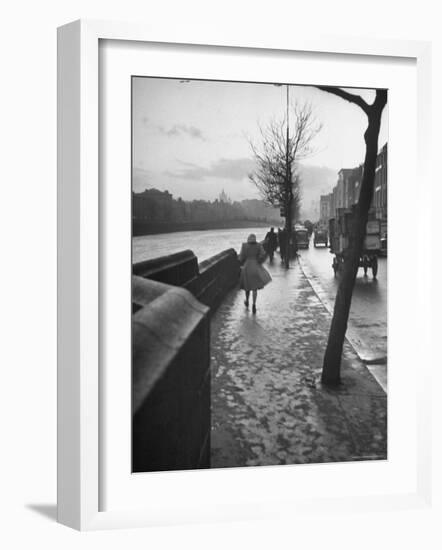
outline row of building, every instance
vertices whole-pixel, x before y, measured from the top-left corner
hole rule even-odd
[[[266,205],[262,200],[253,199],[238,201],[232,201],[223,190],[217,199],[211,201],[205,200],[196,200],[186,201],[181,198],[175,199],[171,193],[166,190],[162,191],[154,188],[150,188],[140,192],[132,192],[132,217],[134,221],[146,223],[157,222],[163,223],[168,222],[174,223],[189,222],[242,221],[263,221],[276,224],[280,223],[279,210]]]
[[[337,208],[350,208],[358,201],[363,172],[363,164],[357,167],[350,169],[341,169],[338,174],[338,181],[330,194],[320,196],[320,220],[321,225],[328,226],[328,220],[335,217]],[[376,161],[376,171],[371,209],[371,213],[373,217],[381,221],[381,234],[387,235],[387,170],[388,144],[386,143],[379,152]]]

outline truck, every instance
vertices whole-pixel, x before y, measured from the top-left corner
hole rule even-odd
[[[335,217],[329,220],[329,229],[330,251],[334,255],[332,265],[335,276],[342,270],[345,258],[348,251],[349,239],[353,228],[355,213],[355,208],[350,209],[338,208]],[[378,257],[381,252],[381,229],[379,220],[371,217],[367,222],[363,248],[359,262],[359,267],[363,267],[365,277],[369,268],[371,269],[373,278],[376,278],[378,270]]]
[[[303,226],[299,225],[295,226],[294,234],[295,232],[297,246],[299,249],[303,248],[308,249],[309,247],[309,234],[308,229]]]
[[[322,227],[317,227],[314,231],[313,243],[315,248],[316,246],[320,244],[324,245],[326,248],[328,245],[328,233],[326,229]]]

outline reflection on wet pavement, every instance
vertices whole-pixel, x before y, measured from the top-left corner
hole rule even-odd
[[[212,467],[264,465],[358,460],[374,458],[386,458],[386,396],[382,390],[348,344],[345,345],[342,373],[344,384],[337,390],[326,389],[318,382],[331,317],[312,289],[297,262],[287,272],[275,258],[274,265],[267,266],[274,280],[265,289],[259,292],[256,316],[244,307],[244,294],[236,289],[231,292],[214,316],[212,322]]]

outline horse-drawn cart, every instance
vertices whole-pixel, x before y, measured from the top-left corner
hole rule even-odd
[[[337,209],[336,217],[329,220],[329,229],[330,251],[334,256],[332,266],[335,276],[341,270],[348,251],[349,241],[354,221],[354,209]],[[363,248],[359,262],[359,267],[364,268],[364,275],[367,275],[368,268],[372,270],[373,278],[376,278],[378,270],[378,257],[381,251],[381,240],[380,221],[376,219],[369,219],[367,223]]]

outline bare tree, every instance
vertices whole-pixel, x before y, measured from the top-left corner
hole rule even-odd
[[[273,120],[266,127],[260,127],[260,145],[250,143],[254,155],[256,168],[248,177],[257,188],[266,204],[279,207],[285,220],[285,227],[288,244],[291,240],[292,226],[299,213],[301,200],[299,166],[299,162],[313,153],[312,142],[322,127],[315,118],[311,103],[295,101],[292,106],[293,122],[289,129],[288,116],[280,121]],[[289,266],[289,254],[285,253],[286,266]]]
[[[317,86],[322,90],[340,97],[360,107],[367,116],[368,124],[364,137],[366,148],[361,188],[358,202],[355,208],[355,219],[349,238],[349,246],[344,261],[342,276],[340,280],[336,296],[333,315],[323,362],[322,377],[322,382],[327,385],[336,385],[340,383],[340,373],[342,352],[351,304],[353,290],[358,269],[365,236],[369,210],[372,202],[379,134],[382,113],[387,101],[387,90],[383,89],[377,90],[374,102],[370,105],[360,96],[349,93],[339,88],[324,86]]]

